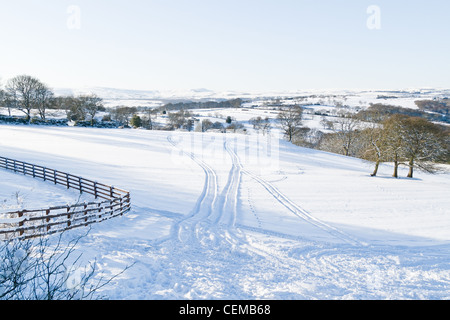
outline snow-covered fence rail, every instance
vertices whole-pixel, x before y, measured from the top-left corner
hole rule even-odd
[[[0,213],[0,239],[23,238],[28,238],[58,232],[99,222],[121,215],[129,211],[131,207],[131,201],[129,192],[121,189],[110,186],[64,172],[8,158],[0,157],[0,168],[13,171],[16,173],[26,175],[44,180],[54,184],[62,185],[69,189],[74,189],[82,193],[92,194],[99,201],[93,202],[62,206],[57,206],[44,209],[34,210],[24,210],[12,212]]]

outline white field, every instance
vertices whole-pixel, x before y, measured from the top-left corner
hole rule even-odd
[[[433,175],[417,172],[415,179],[407,179],[405,170],[400,171],[401,179],[391,178],[392,169],[388,164],[381,166],[379,177],[370,177],[372,164],[356,159],[298,147],[278,139],[275,130],[271,139],[255,134],[251,135],[78,128],[60,128],[1,125],[0,155],[49,167],[130,190],[133,208],[127,215],[94,226],[80,244],[84,262],[97,261],[100,274],[111,275],[134,263],[132,267],[100,292],[112,299],[450,299],[450,177],[448,173]],[[48,206],[47,202],[76,201],[77,195],[57,186],[1,170],[0,200],[10,199],[17,189],[27,200],[25,205],[33,207]],[[84,230],[72,230],[67,236],[82,234]]]

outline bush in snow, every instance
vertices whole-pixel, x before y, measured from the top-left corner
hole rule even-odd
[[[63,242],[63,233],[57,236],[39,238],[31,240],[13,240],[0,243],[0,300],[79,300],[103,298],[97,295],[99,290],[128,268],[116,275],[109,278],[97,275],[97,262],[91,262],[84,266],[80,264],[81,254],[76,254],[76,248],[79,242],[84,236],[79,236],[67,242]]]

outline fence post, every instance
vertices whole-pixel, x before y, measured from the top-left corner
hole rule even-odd
[[[70,210],[71,209],[70,206],[68,206],[67,209],[67,218],[68,220],[67,225],[70,229],[71,224],[70,217],[71,219]]]
[[[114,186],[110,186],[110,197],[113,198],[114,198]]]
[[[22,218],[24,213],[23,211],[19,211],[18,213],[18,217],[21,218]],[[23,220],[19,222],[19,228],[23,227],[24,225],[24,224]],[[24,234],[24,230],[22,228],[19,233],[20,237],[21,236]]]
[[[13,160],[14,173],[15,172],[17,172],[16,167],[16,160]]]
[[[25,163],[22,163],[23,169],[23,174],[26,175],[26,170]]]
[[[101,219],[102,215],[101,216],[101,212],[103,208],[101,203],[98,203],[98,214],[99,214],[98,218]]]
[[[54,182],[55,186],[57,183],[57,181],[56,170],[53,170]]]
[[[34,177],[35,179],[35,166],[33,163],[32,168],[33,179]]]
[[[44,166],[43,171],[43,180],[46,181],[46,169]]]
[[[46,216],[47,216],[46,220],[47,226],[47,233],[50,229],[50,226],[47,224],[50,222],[50,218],[48,217],[50,213],[50,209],[47,209],[46,212]]]
[[[81,195],[83,193],[82,186],[81,176],[80,178],[79,176],[79,188]]]
[[[86,223],[85,226],[87,226],[87,219],[88,221],[87,214],[87,205],[85,202],[84,209],[84,213],[85,219],[84,219]]]
[[[67,189],[71,188],[70,187],[69,180],[69,175],[67,172],[66,175]]]
[[[98,198],[97,191],[97,182],[94,182],[94,194],[96,200]]]

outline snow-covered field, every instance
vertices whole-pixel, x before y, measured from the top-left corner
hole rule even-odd
[[[103,98],[106,107],[113,107],[121,105],[126,106],[138,106],[157,107],[169,102],[186,101],[198,101],[223,100],[241,98],[250,105],[260,105],[278,99],[287,103],[316,103],[324,105],[333,105],[337,102],[353,107],[367,107],[371,103],[378,103],[389,104],[409,108],[416,108],[414,101],[419,100],[449,97],[450,89],[440,88],[427,88],[419,89],[415,88],[404,90],[395,91],[373,90],[305,90],[278,92],[259,92],[215,91],[202,88],[182,91],[173,90],[159,91],[125,90],[121,89],[98,87],[87,87],[75,89],[54,88],[57,95],[64,95],[95,94]]]
[[[381,166],[379,177],[370,177],[372,165],[361,160],[298,147],[278,139],[276,129],[271,139],[262,135],[168,132],[161,131],[23,126],[1,125],[0,155],[41,165],[78,175],[131,191],[133,209],[126,216],[95,225],[87,236],[81,240],[79,249],[86,264],[96,259],[101,273],[112,275],[133,264],[131,268],[103,289],[102,293],[113,299],[450,299],[450,177],[448,173],[433,175],[418,172],[414,179],[403,178],[407,172],[401,171],[401,179],[391,178],[392,169],[388,164]],[[0,200],[8,199],[14,205],[16,191],[26,199],[26,206],[37,207],[47,206],[45,200],[53,193],[55,202],[76,201],[77,195],[59,187],[1,170]],[[83,234],[84,230],[72,230],[71,235]]]

